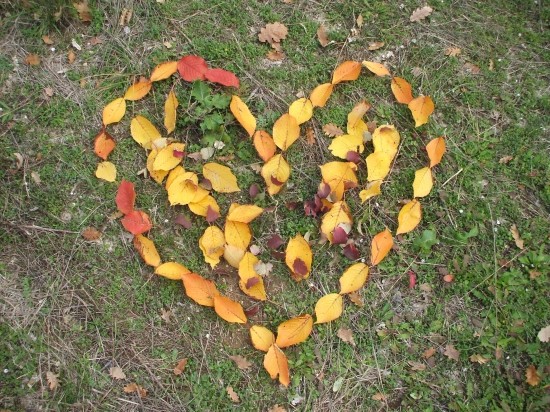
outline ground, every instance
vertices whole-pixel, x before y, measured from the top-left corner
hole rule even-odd
[[[550,267],[549,64],[550,14],[543,1],[428,1],[434,12],[421,22],[409,22],[409,15],[424,2],[348,1],[161,1],[131,0],[90,1],[91,24],[83,24],[70,2],[6,1],[0,5],[0,178],[0,368],[0,406],[8,411],[69,410],[268,410],[278,404],[286,410],[360,410],[539,411],[548,409],[549,346],[536,336],[549,322],[548,275]],[[318,109],[310,123],[316,139],[313,147],[302,137],[287,153],[293,171],[288,187],[278,196],[259,196],[254,202],[271,210],[251,225],[263,260],[275,265],[266,282],[269,299],[252,319],[274,330],[281,321],[313,310],[316,301],[326,292],[337,291],[338,277],[351,263],[337,247],[319,243],[319,220],[305,215],[301,204],[315,194],[320,177],[319,165],[332,159],[322,127],[329,122],[344,127],[348,111],[363,98],[373,105],[367,120],[395,124],[402,136],[401,150],[381,195],[361,205],[356,188],[346,196],[354,215],[354,237],[368,261],[371,237],[387,226],[395,232],[398,209],[410,196],[414,172],[428,161],[423,147],[432,137],[446,136],[448,152],[437,167],[435,188],[423,201],[423,219],[417,230],[397,238],[393,252],[371,272],[367,285],[360,291],[364,307],[346,300],[342,318],[316,327],[306,343],[287,349],[292,379],[287,389],[271,379],[262,367],[263,354],[251,347],[246,329],[220,320],[211,309],[198,306],[186,297],[180,283],[158,277],[141,260],[115,214],[116,184],[97,180],[93,140],[100,127],[102,106],[122,94],[137,76],[148,75],[157,64],[189,54],[202,55],[210,65],[233,71],[241,80],[240,94],[267,130],[298,96],[329,80],[333,69],[343,60],[380,60],[411,83],[416,94],[431,95],[437,108],[429,123],[416,130],[407,108],[394,102],[387,79],[374,78],[364,70],[357,82],[339,85],[325,109]],[[216,282],[224,293],[249,307],[253,303],[238,290],[233,269],[223,265],[213,272],[204,261],[197,242],[208,223],[190,215],[193,225],[188,231],[172,223],[180,210],[169,206],[165,190],[137,173],[145,166],[145,154],[129,135],[129,118],[145,113],[161,128],[165,96],[174,81],[158,83],[149,97],[129,105],[129,115],[110,130],[119,144],[109,159],[117,165],[119,175],[136,183],[138,207],[149,212],[155,225],[150,234],[165,261],[176,260]],[[219,152],[237,173],[242,192],[217,198],[225,212],[230,202],[251,203],[248,189],[253,182],[264,188],[263,180],[253,169],[260,161],[243,130],[223,111],[226,147]],[[264,243],[275,232],[285,238],[309,232],[314,255],[313,274],[307,282],[293,283],[284,264],[270,254]],[[186,142],[191,153],[209,144],[199,125],[204,118],[190,96],[191,85],[177,79],[175,89],[181,103],[176,137]],[[287,25],[289,34],[282,44],[286,59],[277,63],[266,58],[270,46],[257,40],[260,29],[273,21]],[[320,23],[325,26],[331,43],[323,49],[315,35]],[[99,241],[87,241],[80,233],[89,226],[102,232]],[[148,391],[144,398],[122,389],[133,381]],[[352,329],[355,346],[345,342],[336,335],[340,328]],[[527,382],[526,371],[532,364],[542,381],[534,386]],[[229,357],[243,355],[253,366],[241,371]],[[108,375],[111,367],[120,367],[127,377],[119,381]],[[172,371],[181,358],[189,358],[183,374],[175,375]],[[236,91],[212,85],[206,92],[227,95]],[[24,63],[32,52],[42,58],[38,66]],[[118,24],[123,9],[133,10],[130,21]],[[234,404],[225,389],[231,385],[241,401]],[[380,50],[368,51],[371,42],[385,42]],[[450,46],[462,49],[455,57],[445,53]],[[201,163],[188,162],[190,170],[201,171]],[[51,389],[51,374],[57,375],[58,386]],[[520,240],[511,234],[515,224]],[[69,64],[68,51],[76,55]]]

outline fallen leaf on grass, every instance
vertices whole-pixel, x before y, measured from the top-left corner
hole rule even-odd
[[[244,370],[249,369],[252,365],[252,363],[242,356],[238,355],[233,355],[235,356],[229,356],[230,359],[234,361],[239,369]]]
[[[531,386],[536,386],[540,383],[541,379],[541,377],[538,373],[537,369],[534,365],[530,365],[526,370],[525,374],[526,378],[526,382]]]
[[[92,20],[91,10],[89,8],[87,0],[84,0],[86,1],[72,3],[78,13],[79,17],[82,22],[87,24],[91,22]]]
[[[143,387],[135,383],[131,383],[127,385],[123,388],[123,389],[125,393],[132,393],[136,392],[140,398],[144,398],[147,394],[147,390],[143,388]]]
[[[277,22],[268,24],[263,28],[259,31],[258,38],[260,42],[266,42],[270,44],[276,51],[281,52],[282,50],[280,44],[281,40],[285,39],[288,33],[288,29],[284,24]]]
[[[449,358],[450,359],[452,359],[458,361],[459,359],[460,354],[458,350],[455,349],[454,345],[449,345],[446,345],[445,350],[443,354]]]
[[[445,51],[444,53],[446,56],[453,57],[458,56],[460,53],[461,55],[461,49],[457,47],[448,47]]]
[[[311,146],[315,144],[316,139],[315,138],[315,134],[313,128],[309,127],[306,130],[306,143]]]
[[[474,354],[469,357],[469,360],[474,363],[483,364],[487,363],[490,360],[478,354]]]
[[[269,409],[268,410],[267,412],[287,412],[287,410],[283,407],[277,404],[275,405]],[[292,3],[287,0],[282,0],[286,3]]]
[[[375,394],[371,397],[371,399],[383,402],[384,401],[388,400],[387,399],[386,395],[383,394],[379,392]]]
[[[285,56],[286,57],[284,53],[279,51],[274,50],[270,50],[267,54],[266,56],[269,60],[274,61],[279,61],[284,60]]]
[[[423,352],[422,356],[424,359],[428,359],[432,357],[436,352],[435,348],[431,347],[429,348]]]
[[[40,57],[36,54],[28,54],[25,59],[25,63],[28,65],[34,66],[39,65],[41,61]]]
[[[330,42],[328,38],[328,36],[326,32],[326,27],[325,29],[324,25],[320,25],[316,33],[319,42],[322,47],[326,47]]]
[[[55,390],[59,385],[58,375],[50,371],[49,371],[47,372],[46,373],[46,377],[48,384],[50,390]]]
[[[238,395],[231,386],[227,386],[226,390],[232,402],[237,403],[241,402],[240,401],[240,399]]]
[[[121,367],[111,367],[109,370],[109,375],[114,379],[119,380],[126,379],[126,376]]]
[[[182,358],[174,368],[173,371],[174,375],[178,376],[182,374],[185,369],[186,366],[188,361],[188,358]]]
[[[370,44],[369,42],[368,50],[373,51],[377,50],[383,47],[386,44],[383,42],[371,42]]]
[[[500,159],[499,160],[499,164],[506,164],[510,162],[515,157],[507,155],[509,156],[505,156]]]
[[[423,371],[426,369],[426,365],[424,363],[418,362],[410,361],[408,362],[411,367],[411,370],[414,371]]]
[[[522,250],[524,249],[524,243],[523,239],[521,239],[519,232],[516,225],[514,223],[510,229],[510,231],[517,247]]]
[[[101,236],[102,235],[100,231],[99,231],[93,227],[86,227],[81,233],[82,237],[86,240],[89,241],[93,241],[98,240]]]
[[[414,10],[410,17],[410,21],[413,22],[417,22],[426,18],[433,12],[432,8],[428,6],[425,6]]]
[[[348,294],[347,295],[350,300],[353,303],[357,306],[359,307],[363,307],[364,306],[364,302],[359,292],[357,291],[356,291]]]
[[[47,35],[43,35],[42,38],[43,42],[48,45],[50,45],[54,44],[54,41],[50,38],[51,37]]]
[[[335,137],[339,136],[344,135],[344,133],[339,127],[332,123],[330,123],[323,126],[323,131],[327,136],[331,137]]]
[[[363,16],[360,13],[356,19],[356,24],[358,28],[361,28],[363,26],[364,20]]]
[[[349,345],[355,346],[355,343],[352,330],[347,328],[339,328],[337,332],[337,336],[344,342],[351,344]]]
[[[74,62],[76,58],[76,54],[71,50],[69,50],[67,56],[67,60],[69,64],[75,63]]]
[[[474,64],[468,62],[464,64],[463,69],[467,72],[471,73],[472,75],[476,75],[480,73],[481,70],[480,67]]]
[[[541,342],[549,342],[550,340],[550,325],[549,325],[539,331],[537,336],[538,338]]]

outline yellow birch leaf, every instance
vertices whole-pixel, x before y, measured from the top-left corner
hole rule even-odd
[[[250,137],[253,135],[256,129],[256,118],[253,116],[248,107],[237,95],[233,95],[230,105],[230,109],[232,113],[241,126],[244,128]]]
[[[237,269],[239,268],[239,265],[244,256],[246,252],[246,249],[242,249],[237,246],[228,243],[225,245],[224,252],[224,258],[229,265]]]
[[[245,314],[241,304],[228,298],[224,296],[219,295],[214,297],[214,308],[219,317],[226,321],[230,323],[238,323],[243,324],[247,323],[247,318]]]
[[[289,107],[289,111],[288,112],[291,116],[295,118],[299,126],[300,125],[306,122],[312,118],[313,114],[313,104],[309,99],[305,98],[300,98],[292,103]]]
[[[383,77],[384,76],[391,76],[391,75],[388,69],[382,64],[374,62],[368,61],[363,61],[362,63],[366,68],[377,76]]]
[[[135,248],[141,256],[145,263],[150,266],[155,267],[159,266],[161,262],[161,259],[155,246],[153,241],[144,236],[140,234],[135,236],[134,235],[133,243]]]
[[[103,161],[98,164],[95,174],[97,178],[110,182],[115,182],[117,173],[116,167],[114,164],[108,161]]]
[[[226,218],[226,219],[231,221],[245,223],[249,223],[257,217],[262,213],[264,209],[255,205],[243,205],[233,204],[231,209]]]
[[[161,184],[164,179],[169,173],[169,171],[161,170],[154,170],[153,167],[156,158],[158,154],[158,150],[152,150],[149,154],[147,160],[147,170],[148,170],[151,177],[154,180],[159,184]]]
[[[415,172],[415,178],[413,184],[413,193],[414,191],[413,197],[418,198],[427,196],[430,193],[433,186],[433,179],[431,170],[429,167],[425,167],[420,169]]]
[[[177,61],[170,61],[166,62],[157,65],[151,74],[150,79],[153,82],[163,80],[168,78],[177,72]]]
[[[135,83],[128,88],[123,99],[133,101],[139,100],[146,96],[152,88],[152,83],[149,79],[144,81],[140,81]]]
[[[240,278],[239,285],[240,289],[247,295],[257,300],[264,301],[266,300],[266,295],[263,278],[256,273],[254,266],[260,261],[251,253],[247,251],[239,264],[238,270],[239,278]]]
[[[331,193],[329,196],[329,200],[334,201],[340,201],[343,197],[344,191],[356,187],[358,182],[356,174],[357,166],[355,163],[349,162],[340,162],[336,161],[334,162],[330,162],[320,166],[323,181],[331,187]]]
[[[361,65],[359,62],[351,61],[345,61],[338,66],[335,70],[332,77],[332,85],[337,84],[343,81],[351,81],[355,80],[359,77],[361,70]]]
[[[398,218],[398,227],[396,233],[396,235],[407,233],[413,230],[420,223],[421,217],[421,206],[420,202],[416,198],[402,207],[399,213]]]
[[[252,344],[255,348],[264,352],[267,352],[271,346],[275,343],[275,337],[273,333],[268,329],[262,326],[254,325],[249,329]]]
[[[281,323],[278,327],[276,342],[276,345],[283,348],[298,344],[303,342],[308,338],[311,333],[313,325],[312,315],[304,314]]]
[[[166,262],[156,267],[155,274],[162,276],[169,279],[176,280],[182,280],[184,275],[192,273],[190,270],[183,265],[176,262]]]
[[[371,247],[371,265],[374,266],[378,265],[387,255],[391,250],[393,246],[393,238],[391,232],[387,229],[384,230],[373,237]]]
[[[343,299],[341,295],[337,293],[330,293],[320,298],[316,304],[315,308],[316,320],[315,324],[326,323],[336,319],[340,317],[343,311]]]
[[[217,226],[211,226],[207,228],[202,236],[199,240],[199,246],[204,256],[206,262],[210,264],[213,269],[220,261],[220,257],[224,254],[225,238],[223,233]]]
[[[399,77],[393,77],[391,84],[391,89],[395,97],[398,102],[404,104],[408,104],[412,99],[413,101],[412,89],[411,85],[404,79]]]
[[[362,119],[366,112],[372,107],[367,101],[362,101],[357,104],[354,107],[347,115],[347,134],[353,134],[360,135],[362,139],[364,132],[368,131],[368,126]]]
[[[220,295],[215,285],[212,281],[206,279],[195,273],[182,274],[182,279],[186,293],[186,295],[200,305],[210,307],[214,307],[214,298]]]
[[[370,182],[377,180],[382,180],[389,174],[391,166],[392,158],[387,154],[383,152],[375,152],[367,156],[366,161],[368,174],[367,179]]]
[[[219,206],[216,201],[211,195],[208,195],[198,202],[192,202],[188,204],[188,206],[192,213],[201,216],[206,217],[208,212],[209,207],[214,211],[219,214],[220,210]]]
[[[408,106],[415,121],[415,127],[418,127],[428,122],[430,116],[433,112],[435,107],[433,102],[430,96],[419,96],[409,102]]]
[[[203,173],[204,177],[210,181],[214,190],[220,193],[226,193],[237,192],[241,190],[238,186],[236,176],[232,173],[231,169],[225,166],[211,162],[213,163],[208,163],[203,166]]]
[[[332,245],[333,242],[333,231],[338,227],[352,226],[351,225],[353,221],[347,204],[343,201],[339,201],[334,203],[333,207],[323,216],[321,224],[321,231],[327,238]]]
[[[393,159],[397,153],[400,142],[400,136],[398,132],[393,125],[381,125],[375,129],[372,135],[372,140],[375,152],[381,152],[386,153],[393,161]]]
[[[126,103],[124,98],[117,98],[105,106],[103,110],[103,125],[107,125],[118,122],[124,117],[126,110]]]
[[[299,234],[294,237],[295,238],[290,239],[285,252],[285,262],[289,269],[294,280],[299,281],[303,280],[309,277],[311,272],[312,259],[313,257],[311,249],[308,242]]]
[[[226,219],[224,230],[225,239],[227,244],[235,246],[243,250],[247,249],[251,241],[252,237],[252,233],[249,227],[246,223],[232,221]]]
[[[311,93],[309,98],[312,103],[313,107],[324,107],[331,95],[333,90],[333,84],[329,83],[325,83],[316,87]]]
[[[446,151],[446,145],[445,141],[443,137],[439,137],[431,140],[426,146],[427,153],[430,160],[430,167],[433,167],[440,163],[443,156]]]
[[[160,133],[150,121],[144,117],[139,115],[132,119],[130,127],[131,135],[134,140],[144,148],[151,151],[152,142],[161,137]]]
[[[381,188],[382,180],[375,180],[377,181],[369,182],[367,185],[366,189],[360,191],[359,196],[361,200],[362,203],[371,198],[380,194],[381,192]]]
[[[279,377],[279,382],[287,388],[290,383],[290,377],[287,357],[277,345],[273,343],[270,347],[264,357],[264,367],[269,374],[272,379]]]
[[[345,270],[339,280],[340,286],[340,294],[345,294],[354,292],[362,288],[366,282],[369,274],[369,270],[368,266],[363,263],[356,263],[351,266]]]
[[[173,90],[171,90],[168,95],[165,103],[164,110],[165,108],[164,125],[168,134],[172,133],[175,129],[176,125],[176,111],[179,103],[175,94]]]
[[[273,139],[277,147],[284,151],[286,151],[298,138],[300,133],[300,129],[299,125],[297,121],[291,114],[285,113],[274,123],[273,128]]]
[[[183,158],[180,154],[184,151],[185,147],[185,143],[171,143],[159,151],[154,161],[153,166],[154,171],[160,170],[169,171],[177,166],[181,162]]]
[[[344,159],[347,159],[348,152],[354,152],[361,153],[364,151],[363,138],[362,134],[346,134],[334,138],[328,148],[334,156]]]
[[[168,193],[168,200],[172,206],[177,205],[186,205],[192,202],[196,195],[198,188],[196,184],[192,180],[187,178],[188,172],[182,175],[177,177],[172,183],[167,191]]]
[[[266,132],[262,130],[255,132],[253,138],[253,143],[256,150],[261,159],[266,162],[274,156],[277,148],[271,136]]]
[[[267,186],[268,192],[271,196],[277,194],[282,188],[285,182],[289,179],[290,173],[290,166],[283,157],[282,154],[277,154],[271,158],[268,162],[264,164],[261,170],[261,174],[265,181]]]
[[[177,166],[169,171],[168,177],[167,177],[165,185],[165,189],[168,191],[171,185],[178,177],[182,176],[186,173],[184,168],[180,165]],[[198,183],[198,178],[194,181],[197,185]],[[196,178],[196,175],[192,172],[191,175],[195,175]]]

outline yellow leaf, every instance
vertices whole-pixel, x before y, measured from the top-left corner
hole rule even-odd
[[[324,107],[331,95],[333,90],[333,84],[329,83],[325,83],[316,87],[311,93],[309,98],[312,103],[313,107]]]
[[[431,170],[429,167],[425,167],[420,169],[415,172],[415,178],[413,184],[413,189],[414,193],[413,195],[415,198],[424,197],[430,193],[433,186],[433,179]]]
[[[242,249],[237,246],[230,244],[226,244],[224,250],[224,258],[229,265],[237,269],[239,268],[239,265],[244,256],[246,252],[246,249]]]
[[[396,233],[396,235],[407,233],[413,230],[419,223],[421,219],[421,206],[420,202],[416,198],[402,207],[399,213],[398,218],[398,222],[399,224]]]
[[[342,227],[351,226],[353,221],[347,205],[344,201],[337,201],[333,206],[327,213],[323,216],[321,224],[321,232],[326,236],[330,243],[333,243],[333,231],[338,227]]]
[[[400,142],[400,136],[398,132],[393,125],[382,125],[375,129],[372,135],[372,140],[375,152],[382,152],[386,154],[393,160],[393,159],[397,153]]]
[[[169,171],[177,166],[181,162],[183,157],[178,154],[183,152],[185,148],[185,143],[171,143],[159,151],[153,163],[153,170],[157,171],[160,170]]]
[[[368,131],[368,127],[362,119],[365,114],[371,107],[369,103],[365,101],[361,101],[348,113],[347,120],[347,130],[348,134],[353,134],[360,135],[362,139],[364,132]]]
[[[107,104],[103,110],[103,123],[105,126],[110,124],[119,122],[123,117],[126,111],[126,103],[124,98],[118,98]]]
[[[199,240],[199,246],[204,256],[206,262],[210,264],[213,269],[219,262],[220,258],[224,252],[225,238],[223,233],[217,226],[211,226],[207,228],[202,236]]]
[[[126,100],[134,101],[139,100],[146,96],[152,88],[152,83],[149,79],[144,81],[140,81],[135,83],[127,89],[124,98]]]
[[[289,372],[288,361],[286,356],[276,344],[272,344],[264,357],[264,367],[269,374],[272,379],[276,379],[279,375],[279,382],[283,385],[287,387],[290,383],[290,377]]]
[[[362,63],[366,68],[377,76],[383,77],[384,76],[391,76],[391,75],[388,69],[382,64],[374,62],[368,61],[363,61]]]
[[[344,191],[356,187],[358,183],[356,173],[357,165],[351,162],[340,162],[336,161],[334,162],[330,162],[320,166],[323,181],[329,185],[331,189],[331,193],[329,196],[329,200],[334,201],[340,201],[343,197]]]
[[[381,188],[382,180],[375,180],[377,181],[369,182],[367,185],[366,189],[362,190],[359,194],[362,203],[371,198],[380,194],[381,192]]]
[[[155,267],[159,266],[161,262],[161,259],[155,246],[152,240],[140,234],[135,236],[133,242],[134,246],[146,264],[150,266]]]
[[[131,133],[132,138],[144,148],[151,151],[151,146],[152,142],[161,137],[160,133],[150,121],[144,117],[139,115],[132,119],[130,127]]]
[[[208,163],[203,166],[203,173],[204,177],[210,181],[214,190],[220,193],[226,193],[237,192],[241,190],[238,186],[236,177],[228,167],[215,163]]]
[[[182,280],[184,275],[192,273],[189,269],[182,265],[176,262],[166,262],[155,268],[155,274],[174,280]]]
[[[415,121],[415,127],[418,127],[428,122],[430,116],[433,112],[435,107],[432,99],[428,96],[419,96],[409,102],[408,106]]]
[[[158,184],[162,183],[163,179],[168,175],[169,171],[161,170],[154,171],[153,166],[156,158],[158,154],[158,150],[152,150],[149,154],[147,160],[147,169],[149,172],[151,176]]]
[[[233,95],[230,105],[230,109],[232,113],[236,119],[246,131],[250,137],[253,135],[256,129],[256,118],[253,116],[248,107],[237,95]]]
[[[238,272],[240,280],[239,282],[239,286],[244,293],[253,298],[262,301],[266,301],[266,295],[263,278],[256,273],[254,266],[260,261],[251,253],[247,251],[239,264]]]
[[[187,172],[182,175],[177,177],[172,183],[167,191],[168,193],[168,200],[172,206],[177,205],[186,205],[192,202],[195,198],[196,194],[198,190],[198,186],[187,176],[191,172]]]
[[[383,152],[375,152],[367,156],[366,161],[368,174],[367,179],[370,182],[377,180],[382,180],[389,174],[391,166],[392,158],[387,154]]]
[[[412,89],[411,85],[404,79],[399,77],[393,77],[391,84],[391,89],[395,97],[398,102],[404,104],[408,104],[412,99],[413,101]]]
[[[171,90],[168,95],[165,103],[164,110],[165,108],[164,125],[168,134],[172,133],[175,129],[176,125],[176,111],[179,103],[173,90]]]
[[[215,285],[212,281],[205,279],[199,275],[194,273],[182,274],[182,279],[186,293],[186,295],[200,305],[210,307],[214,307],[214,298],[220,295]]]
[[[220,212],[219,206],[216,201],[212,196],[208,195],[198,202],[189,202],[188,206],[192,213],[201,216],[206,217],[208,212],[209,206],[211,209],[219,214]]]
[[[332,80],[332,84],[337,84],[343,81],[351,81],[355,80],[359,77],[361,70],[361,65],[359,62],[351,61],[345,61],[338,66],[335,70],[333,74]]]
[[[325,323],[329,322],[338,318],[341,316],[343,309],[343,299],[341,295],[336,293],[330,293],[320,298],[316,304],[315,309],[316,318],[317,318],[316,324]]]
[[[224,296],[219,295],[214,297],[214,308],[219,317],[226,321],[230,323],[236,323],[245,324],[247,321],[247,319],[243,309],[240,303],[234,301]]]
[[[169,172],[167,180],[166,178],[165,188],[168,192],[170,185],[179,177],[182,176],[186,173],[184,168],[180,165],[178,165],[170,171]],[[193,173],[190,174],[195,176],[195,179],[191,178],[194,182],[194,183],[198,184],[198,177]]]
[[[273,139],[277,147],[284,151],[286,151],[298,138],[300,133],[300,129],[299,125],[297,121],[294,117],[287,113],[285,113],[274,123],[273,128]]]
[[[294,280],[300,281],[309,277],[310,275],[313,255],[308,242],[299,234],[294,237],[295,238],[290,239],[285,252],[286,253],[285,262],[289,269]]]
[[[346,134],[334,138],[328,148],[334,156],[339,157],[343,159],[347,159],[348,152],[356,152],[361,153],[364,151],[363,138],[362,134]]]
[[[224,231],[225,235],[225,239],[227,244],[235,246],[242,250],[246,250],[248,247],[252,238],[252,234],[248,224],[240,222],[231,221],[226,219]]]
[[[289,179],[290,173],[290,166],[283,157],[282,154],[277,154],[270,159],[267,163],[265,163],[261,170],[261,174],[265,181],[270,195],[275,195],[281,190],[285,182]]]
[[[342,275],[339,280],[340,286],[340,294],[345,294],[354,292],[358,290],[363,287],[368,278],[369,272],[368,266],[363,263],[356,263],[349,267],[345,271]]]
[[[387,228],[373,237],[371,247],[371,265],[375,266],[381,262],[387,255],[393,247],[393,240],[391,232]]]
[[[275,343],[275,337],[273,333],[268,329],[262,326],[254,325],[249,330],[252,343],[255,348],[264,352],[267,352],[271,346]]]
[[[266,162],[273,157],[276,151],[276,147],[275,143],[272,138],[267,132],[263,131],[255,131],[253,138],[253,143],[256,150],[261,159]]]
[[[111,182],[115,182],[117,173],[116,166],[112,163],[108,161],[104,161],[99,163],[96,170],[95,175],[97,178]]]
[[[249,223],[257,217],[263,212],[263,208],[259,207],[255,205],[244,205],[232,204],[232,207],[226,218],[226,219],[231,221],[245,223]]]
[[[291,116],[295,118],[298,125],[302,124],[311,119],[313,115],[313,104],[309,99],[305,98],[300,98],[292,103],[289,107],[289,111],[288,112]]]
[[[157,65],[151,74],[150,80],[153,82],[163,80],[168,78],[174,74],[177,70],[177,61],[171,61],[165,62]]]
[[[446,145],[445,141],[443,137],[439,137],[434,139],[433,139],[427,144],[426,148],[430,162],[430,167],[433,167],[440,163],[444,153],[446,152]]]
[[[303,342],[308,338],[311,333],[313,325],[312,315],[304,314],[286,321],[280,324],[278,328],[276,341],[276,345],[283,348],[298,344]]]

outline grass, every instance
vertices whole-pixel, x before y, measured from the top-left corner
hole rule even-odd
[[[549,11],[537,2],[437,2],[429,20],[411,24],[408,18],[419,2],[244,2],[236,0],[213,2],[90,1],[93,22],[85,27],[69,2],[49,2],[51,8],[30,0],[28,8],[10,0],[0,10],[0,123],[1,201],[0,230],[0,406],[8,410],[268,410],[278,403],[287,410],[362,410],[536,411],[548,409],[548,346],[537,339],[538,331],[549,324],[548,292],[550,211],[548,30]],[[335,247],[317,243],[320,220],[304,216],[300,203],[312,197],[320,180],[319,164],[333,160],[321,126],[330,122],[344,128],[348,111],[363,98],[374,104],[367,120],[395,124],[402,136],[401,150],[381,195],[361,205],[355,189],[346,198],[355,218],[354,236],[362,256],[369,257],[370,238],[387,226],[394,231],[401,202],[411,197],[414,171],[427,163],[423,147],[432,137],[446,135],[448,151],[436,172],[436,186],[423,202],[423,223],[414,231],[398,238],[395,250],[371,273],[368,285],[360,292],[365,305],[359,308],[346,299],[344,314],[336,322],[316,326],[307,342],[286,350],[291,369],[291,384],[287,390],[271,380],[262,367],[263,354],[251,348],[246,329],[223,322],[214,313],[187,300],[179,284],[156,277],[134,251],[131,240],[113,215],[116,185],[95,179],[96,160],[91,141],[99,129],[102,106],[124,93],[134,76],[147,75],[156,64],[192,53],[202,55],[211,65],[234,71],[242,81],[239,92],[267,130],[296,97],[329,80],[332,71],[343,59],[377,60],[391,50],[386,62],[395,74],[409,79],[415,92],[432,96],[437,108],[428,125],[415,129],[407,109],[395,104],[387,81],[363,73],[357,81],[337,87],[326,108],[318,110],[310,123],[318,139],[312,148],[301,139],[287,152],[293,170],[289,186],[277,197],[258,197],[257,205],[274,208],[252,224],[254,243],[263,248],[259,258],[275,265],[266,281],[269,298],[253,321],[275,330],[280,322],[302,313],[311,313],[318,298],[338,288],[338,277],[351,262]],[[120,176],[136,182],[138,207],[149,212],[155,224],[151,234],[164,261],[175,260],[215,281],[221,291],[249,306],[253,303],[238,291],[233,271],[211,271],[196,245],[207,223],[194,216],[191,230],[177,228],[172,222],[179,210],[169,207],[165,192],[152,181],[137,176],[147,158],[129,136],[129,118],[143,113],[162,126],[164,98],[172,83],[159,83],[145,100],[129,104],[125,120],[110,129],[118,144],[111,156]],[[238,124],[224,117],[226,147],[221,152],[237,172],[242,193],[216,197],[225,212],[231,202],[249,203],[248,186],[265,183],[249,166],[260,161]],[[310,232],[315,261],[312,278],[298,284],[290,280],[287,269],[263,247],[272,232],[284,237]],[[205,146],[200,107],[191,96],[192,86],[178,80],[175,89],[181,104],[176,135],[195,151]],[[282,45],[287,58],[280,64],[264,59],[269,47],[256,41],[260,27],[279,20],[290,30]],[[319,47],[315,31],[322,22],[334,42],[326,48]],[[526,384],[525,370],[533,364],[543,379],[537,387]],[[79,233],[90,225],[102,231],[98,242],[86,242]],[[123,392],[123,387],[134,381],[149,391],[145,398]],[[128,33],[117,22],[123,7],[134,9]],[[254,366],[238,370],[229,355],[244,355]],[[72,39],[82,46],[73,65],[66,62]],[[337,337],[339,327],[352,329],[355,347]],[[108,375],[112,366],[120,366],[128,378],[117,382]],[[353,40],[348,38],[359,13],[366,23]],[[514,223],[526,245],[519,250],[509,230]],[[59,388],[50,391],[45,372],[59,374]],[[23,64],[28,52],[42,56],[40,67]],[[182,376],[173,375],[173,367],[184,357],[190,359]],[[242,401],[234,405],[225,390],[232,385]],[[458,361],[443,354],[449,344],[459,351]],[[367,51],[372,41],[386,42],[380,51]],[[451,46],[463,49],[455,58],[443,54]],[[466,62],[480,67],[477,76],[464,69]],[[470,361],[472,354],[489,359],[484,365]],[[416,273],[416,286],[409,289],[409,271]],[[47,47],[40,37],[47,33],[55,42]],[[428,360],[421,356],[429,347],[436,351]],[[214,86],[211,92],[225,95],[232,92]],[[200,171],[200,165],[185,161],[188,169]],[[447,272],[456,277],[450,284],[442,280]],[[14,153],[20,153],[25,161],[18,167]],[[55,90],[51,98],[43,93],[46,86]],[[52,15],[64,5],[59,22]],[[89,43],[95,36],[103,42],[92,47]],[[365,182],[366,171],[360,166],[360,181]]]

